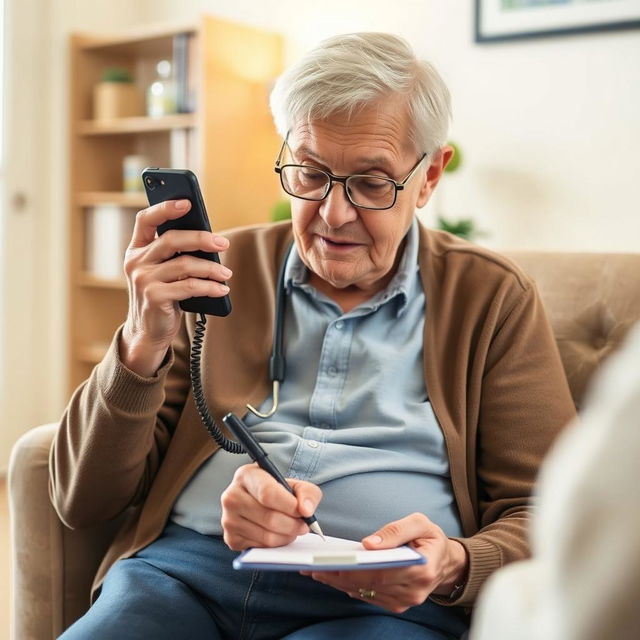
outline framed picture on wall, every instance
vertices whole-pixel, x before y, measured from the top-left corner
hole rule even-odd
[[[475,0],[475,42],[487,42],[588,32],[636,28],[640,27],[640,0]]]

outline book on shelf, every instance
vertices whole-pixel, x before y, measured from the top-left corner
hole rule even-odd
[[[195,53],[196,39],[193,34],[187,33],[181,33],[174,36],[173,41],[173,69],[176,91],[176,105],[178,113],[193,113],[197,107],[195,103],[196,97],[195,85],[196,81],[194,67],[196,58]]]
[[[125,253],[131,239],[135,221],[135,217],[131,209],[112,204],[100,204],[86,208],[86,244],[85,267],[88,272],[97,278],[108,279],[123,279],[123,262]]]
[[[194,129],[179,128],[181,129],[173,129],[170,133],[170,167],[177,169],[190,169],[197,173],[198,169],[198,162],[197,133]]]

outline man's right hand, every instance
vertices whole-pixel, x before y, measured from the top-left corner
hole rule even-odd
[[[254,463],[238,467],[230,484],[221,496],[223,538],[229,549],[240,551],[252,547],[275,547],[290,543],[298,536],[309,532],[309,527],[300,516],[309,517],[314,513],[322,497],[322,491],[318,486],[305,481],[294,479],[287,480],[294,491],[295,496],[290,493],[269,474]]]
[[[178,302],[196,296],[223,297],[230,289],[221,282],[231,278],[232,271],[218,263],[188,255],[175,254],[198,250],[210,252],[227,250],[229,243],[227,239],[206,231],[170,230],[157,238],[156,229],[163,222],[181,217],[189,211],[191,204],[187,199],[160,203],[137,212],[132,239],[125,256],[124,269],[129,291],[129,308],[120,343],[120,358],[125,366],[140,376],[149,377],[156,373],[179,329],[182,312]]]

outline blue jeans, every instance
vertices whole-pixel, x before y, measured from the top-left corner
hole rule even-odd
[[[467,629],[467,621],[460,611],[428,601],[401,614],[392,614],[372,604],[353,599],[344,593],[293,572],[234,571],[231,565],[237,553],[228,549],[221,538],[203,535],[170,522],[160,537],[133,557],[116,562],[108,572],[97,599],[89,611],[60,637],[65,640],[201,639],[268,640],[308,640],[335,638],[342,640],[401,638],[405,640],[454,640]]]

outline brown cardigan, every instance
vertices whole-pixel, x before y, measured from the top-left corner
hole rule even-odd
[[[505,258],[441,232],[420,227],[419,265],[427,302],[424,338],[424,372],[432,406],[443,431],[449,457],[452,485],[466,538],[460,538],[470,556],[469,580],[456,605],[472,605],[484,580],[499,566],[528,556],[527,534],[528,502],[540,462],[561,427],[574,416],[574,408],[556,345],[539,297],[531,280]],[[127,520],[105,557],[94,582],[96,587],[116,559],[129,556],[158,537],[180,492],[199,466],[218,448],[199,420],[190,389],[187,361],[195,317],[187,313],[180,334],[155,378],[143,379],[126,369],[118,359],[118,331],[105,358],[74,394],[66,410],[51,451],[51,499],[64,523],[77,529],[105,521],[130,508]],[[238,229],[228,233],[231,245],[223,260],[234,272],[232,291],[233,313],[227,318],[208,318],[202,372],[210,410],[218,422],[229,410],[243,415],[246,402],[259,406],[270,392],[267,365],[270,355],[277,271],[292,237],[289,223]]]

